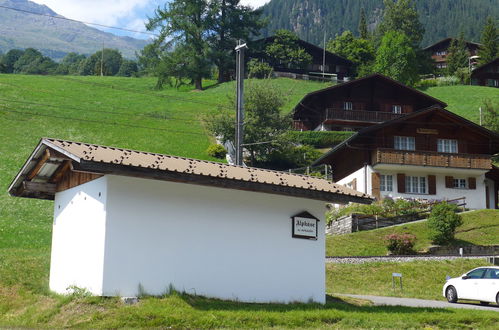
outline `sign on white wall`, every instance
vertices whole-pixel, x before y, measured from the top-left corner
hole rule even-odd
[[[318,221],[320,221],[308,212],[303,212],[292,217],[291,216],[292,222],[292,237],[296,238],[311,239],[316,240],[318,236]]]

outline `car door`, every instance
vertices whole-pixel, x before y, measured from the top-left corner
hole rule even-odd
[[[474,270],[473,270],[468,273],[462,277],[457,288],[457,292],[459,299],[463,299],[478,300],[479,294],[478,288],[480,283],[483,279],[482,278],[487,268],[479,268]]]
[[[485,272],[483,279],[479,280],[478,291],[479,296],[478,300],[490,302],[495,302],[496,295],[499,291],[499,269],[489,268]]]

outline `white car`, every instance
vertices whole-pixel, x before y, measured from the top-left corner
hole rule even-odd
[[[443,295],[450,303],[454,303],[461,299],[466,300],[472,300],[479,301],[483,305],[487,305],[490,303],[495,303],[499,304],[499,266],[491,266],[489,267],[479,267],[459,277],[448,279],[443,288]]]

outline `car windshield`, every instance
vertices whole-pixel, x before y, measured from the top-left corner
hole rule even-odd
[[[486,270],[486,268],[479,268],[481,269],[476,269],[472,271],[467,274],[468,278],[476,279],[481,278],[483,277],[484,273]]]
[[[499,269],[495,269],[489,268],[491,269],[487,269],[487,271],[485,273],[484,278],[489,279],[499,279]]]

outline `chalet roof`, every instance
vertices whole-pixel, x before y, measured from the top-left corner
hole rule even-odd
[[[444,43],[448,43],[457,38],[447,37],[431,45],[430,45],[423,49],[424,50],[429,50],[440,45]],[[473,46],[479,47],[482,45],[479,43],[469,41],[465,41],[468,47]]]
[[[12,196],[48,199],[53,199],[59,178],[63,177],[64,171],[74,171],[102,175],[109,174],[138,177],[243,190],[247,190],[341,203],[346,203],[352,201],[369,204],[371,197],[320,178],[262,169],[230,165],[213,162],[139,151],[47,138],[43,138],[33,152],[13,181],[8,190]],[[32,189],[25,189],[28,185]]]
[[[482,65],[475,68],[472,72],[473,73],[481,71],[485,68],[486,68],[491,65],[495,64],[499,64],[499,57],[497,57],[497,58],[487,63],[483,64]]]
[[[298,39],[298,44],[305,49],[310,49],[314,51],[323,53],[324,52],[324,48],[322,48],[313,44],[308,42],[301,39]],[[353,62],[341,56],[331,52],[325,50],[325,53],[327,57],[331,57],[347,65],[353,65]],[[275,36],[270,36],[268,37],[256,40],[253,42],[257,43],[264,42],[262,43],[272,42],[275,40]]]
[[[446,103],[440,100],[430,96],[420,91],[409,86],[407,86],[395,80],[383,75],[378,73],[375,73],[370,75],[343,83],[312,92],[308,93],[300,102],[295,108],[296,111],[300,105],[304,102],[310,97],[332,91],[351,87],[370,80],[382,80],[400,87],[410,91],[416,94],[421,97],[429,100],[442,107],[446,107],[448,105]]]
[[[336,146],[316,160],[312,165],[318,165],[322,163],[322,161],[340,150],[351,145],[360,138],[368,134],[379,130],[385,127],[406,121],[411,121],[418,117],[431,112],[437,112],[456,122],[460,122],[462,126],[470,127],[483,134],[484,135],[494,139],[499,146],[499,134],[491,131],[477,124],[440,107],[436,106],[431,106],[431,107],[391,120],[375,125],[367,127],[357,132],[357,133]]]

